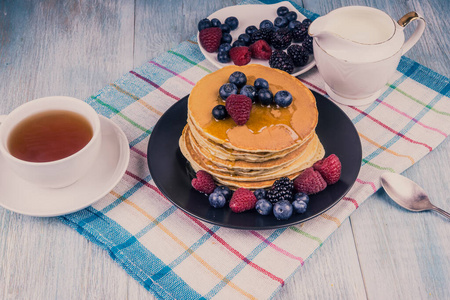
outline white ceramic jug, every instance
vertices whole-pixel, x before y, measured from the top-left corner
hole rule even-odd
[[[330,97],[337,102],[347,105],[365,105],[374,101],[385,88],[386,84],[397,68],[401,55],[405,54],[419,39],[425,28],[425,20],[415,12],[408,13],[397,22],[384,12],[374,8],[361,6],[349,6],[337,9],[313,21],[309,28],[309,35],[313,37],[313,49],[317,67],[326,84],[326,90]],[[406,42],[403,30],[412,20],[419,20],[418,26]]]

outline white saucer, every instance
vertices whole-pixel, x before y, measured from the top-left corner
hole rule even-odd
[[[0,206],[17,213],[32,216],[43,217],[58,216],[74,212],[82,209],[94,203],[107,194],[115,187],[125,173],[129,162],[130,152],[128,141],[123,131],[115,124],[107,118],[100,115],[102,138],[101,152],[97,160],[87,175],[68,187],[57,189],[42,188],[32,184],[20,178],[7,168],[2,156],[0,156]]]
[[[333,100],[338,103],[349,106],[364,106],[369,104],[373,102],[380,96],[383,91],[382,89],[370,96],[365,98],[356,99],[346,98],[337,94],[326,84],[325,85],[325,89],[327,93],[331,98]]]
[[[262,4],[261,5],[255,4],[230,6],[221,9],[206,17],[210,20],[213,18],[218,18],[223,24],[227,17],[234,16],[238,19],[239,25],[237,29],[230,32],[233,38],[233,42],[237,40],[239,35],[245,33],[245,29],[252,24],[258,28],[261,21],[267,19],[273,22],[277,15],[277,8],[281,6],[286,6],[290,11],[294,11],[297,13],[299,22],[307,18],[302,14],[289,2],[285,1],[270,5]],[[199,42],[199,47],[205,58],[218,68],[234,64],[233,62],[225,63],[220,63],[217,59],[217,53],[208,53]],[[297,76],[308,71],[315,66],[315,62],[314,58],[311,54],[306,65],[302,67],[295,67],[292,76]],[[268,60],[252,59],[249,64],[260,64],[269,67]],[[199,33],[197,33],[197,41],[198,37]]]

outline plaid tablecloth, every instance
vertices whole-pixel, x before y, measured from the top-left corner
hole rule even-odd
[[[196,40],[192,38],[160,56],[129,72],[87,100],[99,113],[111,119],[122,128],[128,138],[131,151],[130,163],[122,180],[109,194],[89,208],[60,218],[63,222],[106,250],[130,275],[158,297],[165,299],[210,299],[271,298],[302,265],[307,258],[340,226],[342,222],[379,188],[379,175],[387,171],[400,173],[438,146],[450,133],[450,80],[403,56],[394,76],[390,79],[383,94],[373,103],[365,107],[340,106],[351,119],[358,131],[363,147],[362,167],[358,179],[349,193],[334,207],[314,219],[300,225],[275,230],[251,231],[228,229],[202,222],[183,213],[162,196],[153,182],[147,166],[147,145],[155,123],[169,107],[189,93],[197,81],[217,69],[200,53]],[[315,68],[298,78],[308,87],[325,95],[323,81]],[[305,16],[314,19],[316,15],[297,6]],[[255,0],[244,3],[260,3]]]

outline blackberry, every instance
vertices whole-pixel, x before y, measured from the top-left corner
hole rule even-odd
[[[292,35],[288,28],[282,28],[272,34],[271,41],[270,43],[274,49],[280,50],[284,50],[285,49],[291,44],[292,40]]]
[[[301,67],[307,64],[309,57],[307,50],[304,47],[297,44],[296,44],[289,46],[287,50],[287,54],[292,58],[293,63],[295,67]]]
[[[272,28],[261,28],[260,30],[262,34],[264,40],[265,40],[269,43],[270,43],[272,36],[274,32],[273,26]]]
[[[262,39],[269,43],[270,44],[271,39],[273,32],[273,28],[263,28],[259,29],[253,33],[252,32],[251,39],[251,43],[255,43],[257,41]]]
[[[313,54],[313,38],[309,36],[307,36],[304,41],[303,40],[302,46],[307,50],[308,54]]]
[[[290,74],[293,72],[294,68],[294,64],[291,58],[288,54],[281,50],[274,50],[269,60],[269,63],[270,67],[282,70]]]
[[[292,201],[293,197],[294,186],[293,181],[292,181],[287,177],[283,177],[283,178],[276,180],[273,185],[271,189],[267,191],[267,195],[266,197],[271,203],[275,203],[279,201],[285,200]]]
[[[297,43],[302,42],[303,42],[308,35],[308,27],[304,25],[306,24],[300,23],[299,23],[295,25],[295,26],[292,30],[292,35],[293,41]]]

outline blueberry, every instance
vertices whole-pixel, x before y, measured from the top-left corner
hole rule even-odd
[[[303,202],[305,201],[298,200],[296,200],[292,202],[292,206],[295,212],[300,214],[306,212],[307,207],[307,203]]]
[[[285,107],[289,106],[292,102],[292,96],[288,91],[282,90],[280,91],[279,91],[275,94],[274,99],[275,104],[276,104],[281,107]]]
[[[273,207],[272,203],[267,200],[263,198],[261,199],[259,199],[256,203],[255,208],[259,214],[264,215],[269,215],[272,211]]]
[[[244,42],[246,46],[249,46],[251,43],[251,39],[250,35],[244,33],[239,35],[238,40],[240,40]]]
[[[277,10],[277,15],[280,16],[285,16],[289,11],[289,9],[288,8],[284,6],[280,6]]]
[[[293,11],[288,12],[285,16],[287,18],[289,22],[292,21],[297,20],[297,13]]]
[[[281,28],[285,27],[287,26],[289,22],[287,18],[283,16],[281,16],[277,17],[274,21],[274,26]]]
[[[292,215],[293,211],[293,207],[291,203],[287,200],[283,200],[276,202],[273,206],[273,213],[275,217],[279,220],[285,220],[289,219]]]
[[[268,29],[273,28],[274,25],[273,24],[270,20],[263,20],[260,24],[260,26],[259,24],[260,29],[264,28]]]
[[[218,105],[213,108],[212,113],[213,117],[218,120],[222,120],[226,118],[228,114],[227,113],[226,109],[224,105]]]
[[[234,71],[229,77],[229,82],[236,85],[239,88],[244,87],[242,86],[246,85],[247,79],[244,73],[238,71]]]
[[[237,40],[233,42],[232,47],[239,47],[246,46],[245,42],[241,40]]]
[[[231,199],[232,195],[232,191],[226,186],[219,186],[215,188],[214,193],[221,193],[225,198],[228,202]]]
[[[259,201],[259,199],[262,199],[266,197],[267,191],[264,189],[258,189],[254,191],[255,198],[256,197]]]
[[[299,200],[305,202],[307,204],[309,203],[309,199],[310,200],[308,195],[304,193],[300,192],[301,193],[296,193],[294,196],[294,201],[297,200]]]
[[[230,52],[228,51],[232,48],[231,47],[230,43],[223,43],[219,46],[218,51],[219,52]]]
[[[257,78],[254,83],[254,87],[258,90],[263,88],[265,89],[269,89],[269,85],[267,81],[268,80],[266,80],[262,78]]]
[[[242,87],[239,93],[239,94],[244,95],[251,99],[254,103],[256,99],[256,89],[251,85],[246,85]]]
[[[273,95],[271,91],[267,89],[263,88],[259,90],[258,89],[257,95],[259,102],[263,105],[269,105],[273,103]]]
[[[224,206],[226,202],[226,200],[223,194],[215,192],[213,192],[213,193],[209,195],[209,204],[215,208],[220,208]]]
[[[245,31],[245,33],[251,36],[252,34],[258,30],[258,28],[256,26],[252,25],[250,26],[248,26]]]
[[[237,86],[235,84],[231,83],[227,83],[223,85],[222,85],[219,90],[219,94],[222,99],[225,100],[232,94],[237,94],[238,90]]]
[[[221,63],[227,63],[231,61],[231,58],[229,54],[229,51],[222,51],[218,52],[217,56],[217,60]]]
[[[205,18],[201,20],[200,20],[198,24],[198,30],[200,31],[206,28],[210,28],[212,25],[210,20],[206,18]]]
[[[226,17],[225,24],[229,25],[231,30],[235,30],[238,27],[239,23],[238,19],[236,17],[232,16],[227,18]]]
[[[219,27],[222,31],[222,33],[230,33],[231,31],[231,29],[229,25],[225,24],[221,24]]]
[[[211,26],[214,27],[220,27],[221,23],[220,20],[216,19],[218,18],[214,18],[212,19],[211,20]]]
[[[293,29],[297,26],[300,26],[302,23],[300,21],[296,20],[289,22],[288,26],[289,30],[292,30],[290,31],[295,30]]]
[[[222,36],[221,40],[221,44],[226,43],[227,43],[231,44],[232,40],[232,37],[230,33],[223,33]]]
[[[311,20],[307,18],[308,19],[304,19],[302,22],[305,26],[309,27],[309,25],[313,22]]]

